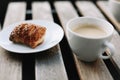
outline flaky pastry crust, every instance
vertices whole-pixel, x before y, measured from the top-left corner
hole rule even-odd
[[[11,33],[9,38],[10,40],[11,41],[15,43],[20,43],[30,46],[31,48],[35,48],[36,47],[44,41],[45,34],[46,32],[46,28],[42,26],[33,24],[31,23],[23,23],[19,25],[15,27],[15,28]]]

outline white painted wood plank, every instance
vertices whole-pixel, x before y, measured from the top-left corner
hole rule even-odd
[[[26,10],[25,6],[26,8],[26,3],[24,2],[12,2],[10,3],[9,3],[6,14],[4,22],[4,25],[2,26],[8,26],[8,25],[16,22],[21,21],[25,19],[25,14]]]
[[[49,4],[48,6],[48,2],[33,2],[32,4],[33,6],[32,7],[33,17],[32,15],[33,19],[41,19],[53,21],[53,17],[52,19],[53,16],[51,15],[52,13],[50,6]],[[42,16],[41,17],[41,15],[42,15]]]
[[[0,80],[22,80],[22,61],[20,56],[16,54],[14,54],[5,50],[4,49],[0,47]],[[17,21],[24,20],[25,15],[25,11],[26,7],[24,6],[27,4],[23,3],[10,3],[8,6],[8,7],[5,20],[4,25],[5,26],[6,26]]]
[[[67,22],[71,19],[77,17],[78,17],[77,13],[75,9],[70,2],[66,1],[58,1],[60,2],[56,1],[55,4],[54,4],[57,11],[58,16],[61,21],[63,28],[67,29],[65,28],[67,27],[65,27]],[[69,13],[69,14],[68,15],[68,13]]]
[[[79,2],[80,1],[76,2],[76,4],[79,10],[82,14],[82,15],[87,16],[89,16],[92,17],[90,16],[95,17],[105,19],[105,18],[101,13],[99,9],[95,6],[93,2],[89,1],[81,1]]]
[[[109,19],[115,26],[116,27],[119,32],[120,30],[120,24],[114,17],[110,11],[108,3],[108,1],[98,1],[97,4],[103,12]]]
[[[53,47],[50,49],[44,52],[40,52],[42,53],[36,55],[35,72],[36,80],[62,80],[60,79],[64,80],[68,80],[65,68],[62,57],[59,45],[55,45],[57,46]],[[51,14],[50,4],[47,2],[34,2],[32,5],[33,20],[34,19],[40,19],[44,20],[44,19],[49,21],[53,21],[52,12]]]
[[[115,31],[114,36],[112,40],[112,43],[115,45],[116,51],[115,55],[113,56],[111,60],[112,60],[113,64],[117,67],[118,67],[119,70],[118,71],[120,70],[120,44],[119,46],[120,42],[120,37],[118,33],[116,32]],[[97,3],[97,4],[105,14],[109,19],[110,21],[111,19],[111,21],[118,31],[120,31],[120,23],[118,22],[117,21],[110,12],[109,10],[108,3],[107,1],[100,1],[98,2]]]
[[[73,52],[73,54],[75,59],[76,65],[78,72],[79,75],[81,80],[89,80],[87,79],[92,80],[113,80],[113,79],[108,70],[106,66],[102,60],[100,59],[99,58],[96,62],[90,63],[86,63],[79,60]],[[66,32],[66,24],[69,20],[73,18],[78,17],[78,16],[74,8],[70,2],[68,1],[63,1],[65,2],[60,1],[56,1],[55,3],[55,7],[57,11],[57,13],[61,22],[63,27],[64,27],[64,28]],[[86,10],[82,12],[84,16],[92,16],[93,18],[92,14],[93,16],[95,13],[96,17],[100,17],[102,15],[98,12],[97,12],[97,16],[96,13],[96,12],[91,14],[90,12],[90,15],[88,11],[87,10],[89,9],[84,9]],[[97,11],[99,10],[96,10],[95,6],[90,4],[93,8],[94,11]],[[89,5],[88,3],[87,7]],[[102,19],[103,17],[103,16],[101,17]],[[81,4],[76,4],[79,5]],[[84,14],[85,12],[85,15]]]

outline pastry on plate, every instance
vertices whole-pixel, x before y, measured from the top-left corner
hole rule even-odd
[[[23,23],[15,27],[13,31],[11,33],[9,38],[10,40],[11,41],[15,43],[19,43],[27,45],[31,47],[31,48],[35,48],[36,47],[44,41],[44,39],[46,31],[46,27],[38,25],[31,23]]]

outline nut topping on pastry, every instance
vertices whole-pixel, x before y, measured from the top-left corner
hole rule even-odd
[[[46,28],[42,26],[30,23],[25,23],[21,24],[15,27],[15,28],[11,33],[9,39],[15,43],[20,43],[30,46],[31,48],[35,48],[36,47],[44,41],[45,34],[46,32]]]

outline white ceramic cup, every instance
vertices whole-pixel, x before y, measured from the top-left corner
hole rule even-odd
[[[109,0],[109,9],[112,14],[119,23],[120,21],[120,0]]]
[[[96,18],[88,17],[77,17],[79,18],[75,18],[69,21],[68,22],[66,26],[67,27],[66,30],[67,38],[70,46],[73,52],[77,55],[79,59],[85,61],[89,62],[94,61],[99,58],[106,59],[110,58],[115,52],[115,49],[113,45],[110,41],[112,38],[112,37],[114,30],[113,26],[108,22],[104,20]],[[77,28],[75,27],[80,27],[77,25],[82,25],[85,24],[95,25],[95,26],[100,28],[106,31],[107,34],[105,36],[97,37],[93,37],[95,38],[91,37],[87,36],[87,37],[82,35],[78,35],[78,33],[74,32],[73,29]],[[103,54],[106,49],[107,48],[108,48],[110,52],[109,55],[105,56]]]

